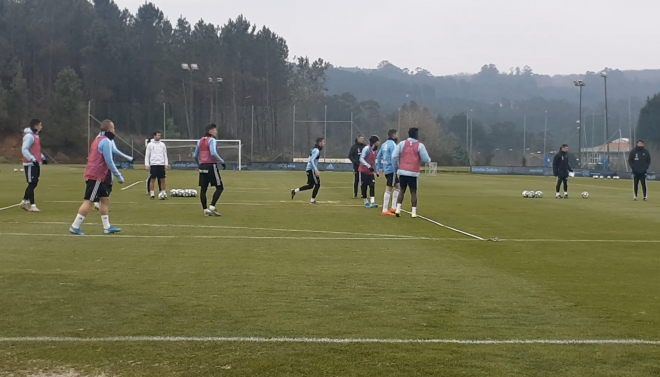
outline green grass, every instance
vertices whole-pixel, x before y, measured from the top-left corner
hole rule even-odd
[[[499,237],[501,242],[476,241],[420,219],[380,217],[378,210],[368,210],[351,198],[351,174],[323,173],[320,206],[309,206],[307,192],[290,201],[289,190],[305,182],[304,172],[224,172],[226,190],[219,206],[223,218],[203,218],[197,198],[171,198],[166,201],[149,201],[141,184],[122,192],[117,185],[112,196],[110,220],[123,231],[119,236],[103,236],[98,214],[92,213],[82,228],[90,237],[67,236],[84,191],[81,167],[47,166],[36,192],[42,214],[27,213],[15,208],[0,211],[0,337],[101,337],[126,336],[265,337],[510,340],[553,339],[564,340],[633,339],[660,340],[660,205],[656,202],[631,202],[630,181],[571,180],[571,200],[554,200],[552,178],[486,176],[447,174],[421,179],[419,214],[485,238]],[[73,369],[82,375],[131,376],[429,376],[648,376],[660,374],[660,345],[549,345],[368,344],[209,342],[104,342],[70,343],[0,341],[0,376],[20,376]],[[12,173],[13,166],[3,165],[1,174],[0,208],[19,202],[24,186],[23,173]],[[169,188],[195,188],[196,173],[189,171],[169,171]],[[544,190],[545,199],[522,199],[524,189]],[[124,171],[127,184],[144,179],[145,171]],[[378,180],[378,200],[382,202],[383,178]],[[585,189],[592,195],[587,201],[578,197]]]

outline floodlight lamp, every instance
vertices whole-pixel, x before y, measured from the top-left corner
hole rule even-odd
[[[217,83],[222,83],[223,82],[223,78],[219,77],[215,80],[217,80]]]
[[[208,78],[208,82],[211,84],[213,84],[214,83],[212,78]]]
[[[601,77],[606,78],[607,76],[608,75],[606,71],[602,71],[600,74]]]
[[[191,70],[195,71],[199,70],[199,68],[197,64],[190,64]]]
[[[182,69],[185,70],[190,70],[190,68],[188,64],[184,63],[182,63],[181,66]]]

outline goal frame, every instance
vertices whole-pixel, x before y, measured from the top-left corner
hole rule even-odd
[[[243,145],[241,140],[236,140],[216,139],[216,142],[229,143],[233,143],[237,145],[238,151],[238,165],[237,170],[240,171],[242,170],[242,149]],[[168,142],[191,142],[195,143],[200,140],[194,139],[161,139],[160,141],[165,143],[167,145]],[[148,144],[150,139],[145,139],[145,149]]]

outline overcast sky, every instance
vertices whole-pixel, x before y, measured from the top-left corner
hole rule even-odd
[[[337,66],[373,68],[384,59],[402,68],[424,67],[436,75],[477,72],[483,64],[494,63],[502,71],[511,67],[529,65],[535,72],[547,74],[583,73],[589,70],[595,71],[605,67],[624,69],[647,69],[660,68],[660,0],[339,0],[329,1],[307,0],[152,0],[174,24],[180,15],[193,24],[200,19],[220,26],[241,13],[260,27],[265,25],[286,39],[292,56],[320,57]],[[114,0],[118,5],[134,13],[145,0]]]

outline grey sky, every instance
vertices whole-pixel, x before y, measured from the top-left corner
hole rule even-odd
[[[660,47],[657,39],[660,34],[660,1],[654,0],[344,0],[325,1],[304,0],[152,0],[173,23],[181,15],[193,23],[200,19],[220,25],[240,14],[259,26],[265,25],[286,39],[292,56],[306,55],[312,58],[321,57],[337,66],[354,66],[373,68],[383,59],[403,68],[424,67],[436,75],[478,71],[483,64],[494,63],[503,71],[511,67],[529,65],[539,74],[581,73],[606,67],[625,69],[647,69],[660,68]],[[134,13],[145,0],[114,0],[118,5]]]

